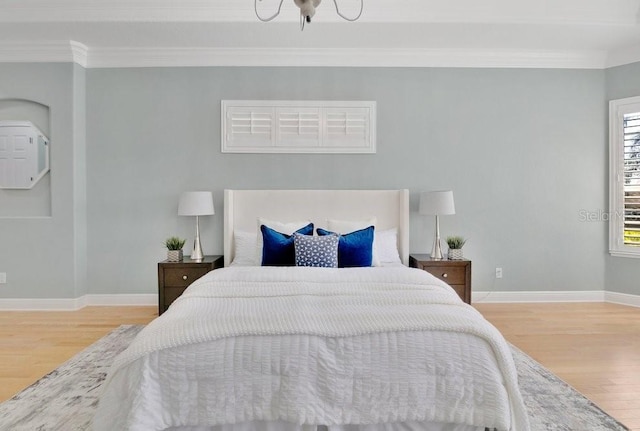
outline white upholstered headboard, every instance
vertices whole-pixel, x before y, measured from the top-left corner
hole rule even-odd
[[[377,230],[384,230],[396,227],[398,231],[398,252],[403,263],[408,266],[409,252],[409,191],[404,190],[225,190],[224,201],[224,253],[225,267],[232,262],[234,255],[233,230],[239,230],[257,233],[257,217],[285,222],[303,220],[310,220],[318,227],[326,228],[327,219],[358,220],[377,217]]]

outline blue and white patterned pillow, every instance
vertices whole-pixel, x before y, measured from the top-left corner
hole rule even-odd
[[[295,260],[296,266],[321,267],[338,268],[338,254],[339,236],[335,234],[321,237],[304,235],[298,233],[294,233]]]

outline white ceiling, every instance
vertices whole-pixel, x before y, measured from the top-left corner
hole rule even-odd
[[[640,60],[640,0],[364,0],[364,12],[360,20],[354,23],[343,21],[338,17],[332,0],[324,0],[312,22],[301,32],[299,26],[299,11],[292,0],[284,0],[281,15],[271,22],[262,24],[255,16],[253,0],[0,0],[0,61],[74,61],[86,67],[238,65],[396,66],[525,67],[602,68]],[[361,0],[336,0],[345,15],[356,15]],[[277,11],[279,0],[259,0],[259,8],[265,16]]]

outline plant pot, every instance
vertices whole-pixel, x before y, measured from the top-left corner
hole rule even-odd
[[[461,249],[449,249],[448,255],[448,259],[451,260],[462,260],[464,259],[463,254],[463,250]]]
[[[179,262],[183,260],[183,251],[181,250],[168,250],[167,257],[167,261],[172,262]]]

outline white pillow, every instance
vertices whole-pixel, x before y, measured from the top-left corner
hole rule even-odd
[[[382,266],[386,266],[390,264],[402,264],[399,254],[397,244],[397,229],[393,227],[393,229],[378,231],[375,236],[375,248],[378,254],[379,260]]]
[[[234,233],[234,258],[230,265],[235,266],[261,266],[256,260],[256,246],[257,238],[256,234],[250,232],[235,230]]]
[[[375,228],[377,221],[377,217],[372,217],[368,219],[352,221],[329,219],[327,222],[328,230],[336,233],[345,234],[359,230],[365,229],[371,226],[374,226],[374,241],[372,247],[372,266],[381,266],[381,262],[378,256],[377,247],[377,232]]]
[[[260,226],[264,225],[276,231],[287,235],[291,235],[296,231],[310,224],[309,220],[302,221],[286,222],[275,221],[259,217],[257,218],[257,238],[256,245],[254,249],[254,258],[258,266],[262,265],[263,242],[263,238]]]
[[[377,217],[372,217],[365,220],[360,220],[352,221],[331,219],[327,220],[328,231],[329,230],[336,233],[345,234],[358,230],[364,229],[370,226],[376,226],[377,222]]]

